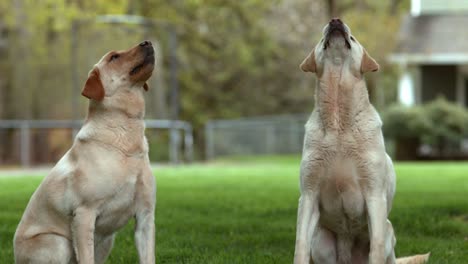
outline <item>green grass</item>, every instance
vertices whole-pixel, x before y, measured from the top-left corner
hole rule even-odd
[[[260,158],[240,157],[210,164],[175,167],[163,167],[155,171],[158,186],[156,219],[157,233],[157,263],[292,263],[294,248],[296,213],[299,194],[298,187],[298,175],[299,159],[295,157],[274,157]],[[397,194],[390,217],[397,235],[397,257],[432,251],[431,263],[468,263],[468,163],[398,163],[396,167],[398,178]],[[30,196],[40,182],[41,177],[25,177],[16,178],[0,178],[0,263],[13,263],[12,239],[17,224]],[[108,263],[137,263],[137,256],[133,241],[133,223],[129,225],[118,234],[115,245]]]

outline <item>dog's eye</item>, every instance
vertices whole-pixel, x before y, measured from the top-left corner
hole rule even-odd
[[[115,54],[111,56],[109,61],[112,61],[120,57],[120,55],[119,54]]]
[[[355,40],[353,36],[350,36],[350,39],[355,42]]]

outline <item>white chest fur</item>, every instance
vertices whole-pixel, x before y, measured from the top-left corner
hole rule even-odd
[[[136,185],[137,175],[128,175],[126,180],[119,185],[115,190],[116,190],[113,196],[105,202],[100,205],[96,219],[96,223],[95,227],[96,233],[107,235],[115,232],[126,224],[131,217],[135,214],[134,208],[135,208],[134,204],[136,191]]]

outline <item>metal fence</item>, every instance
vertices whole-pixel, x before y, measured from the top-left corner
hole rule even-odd
[[[0,120],[0,130],[19,130],[19,150],[20,162],[23,167],[31,166],[31,141],[32,135],[31,131],[35,129],[68,129],[76,131],[82,126],[83,122],[76,120]],[[177,120],[166,120],[148,119],[150,120],[145,120],[146,128],[151,129],[167,130],[169,133],[169,148],[168,146],[169,159],[171,163],[177,163],[183,160],[190,162],[193,160],[193,133],[192,126],[188,122]],[[73,139],[76,133],[71,133]],[[183,151],[183,155],[179,154]]]
[[[247,118],[231,120],[212,120],[208,122],[205,128],[205,148],[207,159],[211,159],[222,156],[235,155],[277,154],[284,154],[301,153],[303,145],[304,126],[310,114],[299,114],[295,115],[287,115]]]

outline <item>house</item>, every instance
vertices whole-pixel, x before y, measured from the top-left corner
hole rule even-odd
[[[406,105],[420,104],[434,99],[440,95],[445,96],[447,100],[455,102],[468,108],[468,0],[411,0],[411,13],[405,17],[400,30],[396,49],[390,57],[390,61],[397,64],[401,67],[398,91],[398,98],[400,102]]]

